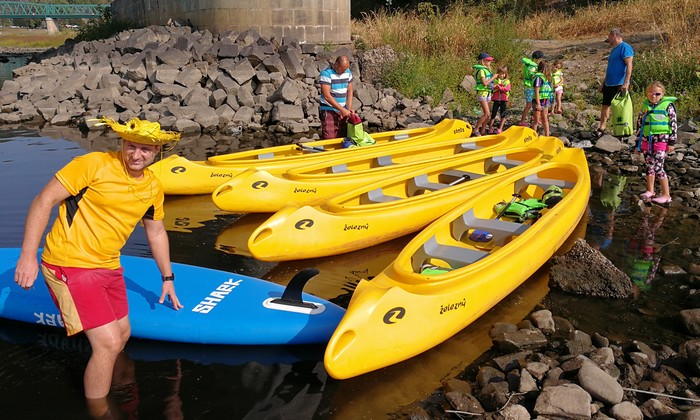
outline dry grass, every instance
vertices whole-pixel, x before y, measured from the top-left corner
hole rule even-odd
[[[631,0],[581,8],[571,16],[561,12],[552,11],[540,12],[527,17],[520,26],[521,35],[528,38],[544,39],[551,38],[569,39],[573,38],[606,35],[611,28],[618,27],[625,33],[635,33],[654,32],[667,41],[667,49],[671,52],[678,50],[687,53],[700,48],[700,31],[696,30],[700,22],[700,0]]]
[[[474,49],[479,41],[484,22],[483,16],[477,13],[470,12],[464,5],[457,3],[444,12],[431,8],[424,7],[402,13],[394,13],[382,11],[366,15],[362,20],[353,21],[353,32],[359,36],[364,44],[371,48],[387,44],[403,51],[430,56],[438,54],[452,55],[457,56]]]
[[[76,32],[71,30],[63,30],[55,35],[49,35],[45,29],[28,29],[0,28],[0,47],[13,48],[42,48],[57,47],[65,43],[66,39],[75,37]]]

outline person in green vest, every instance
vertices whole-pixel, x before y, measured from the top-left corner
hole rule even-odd
[[[482,114],[475,125],[473,133],[476,137],[487,133],[487,126],[491,116],[489,105],[491,99],[492,87],[492,82],[496,79],[497,75],[492,73],[490,67],[494,58],[485,52],[481,52],[478,57],[478,63],[472,66],[474,69],[474,78],[476,82],[475,88],[477,99],[481,108]]]
[[[554,91],[554,98],[552,106],[552,114],[563,114],[562,105],[562,101],[564,89],[564,78],[562,68],[563,68],[563,64],[562,60],[555,60],[552,65],[552,83]]]
[[[538,65],[537,71],[533,77],[533,83],[534,93],[532,101],[533,114],[532,125],[532,129],[537,131],[539,124],[542,124],[544,136],[550,136],[550,131],[548,117],[548,110],[553,90],[551,84],[551,65],[542,59]]]
[[[645,201],[651,201],[658,204],[666,204],[671,202],[669,182],[664,166],[666,154],[673,152],[675,143],[677,139],[677,115],[674,103],[677,98],[666,96],[665,86],[660,81],[654,81],[646,89],[647,98],[643,104],[637,120],[637,142],[636,153],[643,152],[646,165],[646,191],[639,196]],[[654,185],[657,177],[661,188],[661,194],[655,197]]]
[[[628,273],[630,278],[636,287],[635,293],[647,291],[651,289],[651,284],[659,267],[661,258],[657,253],[663,246],[657,244],[655,239],[657,231],[662,225],[666,215],[667,209],[663,207],[660,208],[659,213],[653,221],[650,220],[651,214],[651,207],[644,207],[640,227],[638,230],[638,236],[629,239],[627,243],[628,263]]]
[[[526,121],[531,109],[534,92],[534,89],[532,85],[532,76],[536,73],[539,62],[543,59],[544,55],[540,50],[532,52],[532,59],[525,57],[521,58],[523,65],[523,80],[525,100],[525,106],[523,110],[519,124],[521,126],[530,126]]]

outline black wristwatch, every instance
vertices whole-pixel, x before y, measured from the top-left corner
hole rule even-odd
[[[175,280],[175,276],[173,272],[170,276],[162,276],[162,281],[164,282],[169,281],[173,281]]]

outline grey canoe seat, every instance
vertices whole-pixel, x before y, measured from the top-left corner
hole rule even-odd
[[[413,256],[412,261],[412,266],[415,271],[419,273],[423,263],[430,258],[435,258],[446,262],[453,268],[458,268],[463,267],[478,261],[488,255],[490,252],[469,249],[450,245],[446,245],[438,243],[436,237],[432,236]]]
[[[331,166],[331,172],[334,173],[343,173],[348,172],[348,169],[346,164],[345,163],[341,163],[341,164]]]
[[[260,159],[269,159],[274,158],[274,153],[269,152],[267,153],[262,153],[257,155],[257,158]]]
[[[508,169],[516,167],[525,163],[525,162],[513,159],[509,159],[504,155],[500,155],[498,156],[494,156],[487,159],[485,163],[485,168],[490,168],[496,165],[502,165]]]
[[[535,174],[530,174],[521,179],[516,182],[515,187],[515,191],[521,191],[525,186],[530,185],[536,185],[540,187],[544,190],[551,185],[555,185],[561,188],[565,188],[570,189],[574,187],[575,183],[570,181],[567,181],[559,179],[542,178]]]
[[[394,164],[391,155],[383,155],[376,158],[376,161],[379,166],[390,166]]]
[[[361,204],[378,203],[395,201],[403,199],[401,197],[389,196],[384,194],[381,188],[377,188],[369,191],[365,194],[362,195]]]
[[[514,235],[520,235],[528,229],[531,225],[497,219],[487,219],[477,218],[474,213],[473,209],[470,209],[452,222],[452,234],[454,238],[460,240],[463,235],[470,229],[482,229],[489,232],[493,235],[493,240],[496,245],[503,245],[506,239]]]
[[[464,142],[460,145],[460,149],[459,152],[478,150],[484,148],[480,146],[475,142]]]
[[[422,174],[412,178],[408,181],[407,190],[408,195],[412,196],[419,192],[424,191],[436,191],[448,187],[449,185],[441,183],[434,183],[429,181],[427,174]]]

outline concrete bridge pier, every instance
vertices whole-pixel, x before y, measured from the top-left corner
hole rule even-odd
[[[50,17],[46,17],[45,19],[46,23],[47,31],[49,35],[54,35],[59,33],[59,28],[55,21]]]

